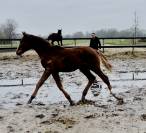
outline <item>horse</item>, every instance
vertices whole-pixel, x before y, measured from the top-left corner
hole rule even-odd
[[[51,44],[54,45],[54,42],[57,41],[59,46],[60,46],[64,45],[62,43],[62,30],[58,30],[58,33],[52,33],[49,35],[47,40],[49,40],[47,41],[51,40]]]
[[[52,75],[58,87],[63,93],[67,100],[69,101],[70,105],[74,105],[75,104],[68,93],[64,90],[62,83],[59,76],[59,72],[70,72],[74,71],[78,69],[87,77],[88,81],[88,82],[82,94],[81,100],[82,104],[87,102],[85,98],[86,95],[89,89],[96,79],[94,75],[93,75],[91,71],[92,71],[100,77],[107,86],[110,92],[115,98],[121,102],[123,102],[123,99],[116,96],[115,95],[111,90],[112,88],[109,81],[108,77],[103,73],[100,67],[100,63],[102,62],[108,70],[111,70],[112,66],[111,65],[107,60],[106,58],[101,52],[94,49],[90,47],[85,46],[72,48],[66,48],[58,46],[53,46],[46,40],[40,37],[23,32],[23,36],[18,47],[16,51],[16,54],[20,56],[25,52],[31,49],[32,49],[37,53],[40,58],[41,62],[41,64],[44,68],[45,69],[40,79],[36,85],[35,89],[32,94],[29,100],[28,99],[28,103],[29,105],[36,96],[39,89],[48,78],[51,74]]]

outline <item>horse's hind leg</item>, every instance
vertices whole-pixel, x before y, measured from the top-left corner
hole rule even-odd
[[[46,69],[43,74],[39,81],[38,82],[35,89],[28,102],[28,104],[30,104],[34,98],[35,98],[37,93],[39,89],[45,81],[50,75],[50,71]]]
[[[117,99],[117,101],[118,99],[120,103],[123,103],[123,99],[118,97],[114,94],[113,94],[111,90],[112,88],[109,81],[108,77],[102,72],[100,68],[99,69],[95,68],[93,71],[99,76],[108,87],[109,90],[111,95]]]
[[[53,73],[52,75],[54,79],[55,80],[58,87],[63,93],[70,103],[70,105],[74,105],[74,103],[71,98],[69,94],[64,90],[62,84],[58,73]]]
[[[88,79],[89,80],[88,83],[85,88],[82,94],[81,102],[82,100],[83,104],[86,100],[85,99],[85,97],[90,87],[95,80],[96,79],[94,75],[89,71],[91,70],[85,69],[80,69],[80,70]]]
[[[52,39],[51,43],[53,47],[54,45],[54,41]]]

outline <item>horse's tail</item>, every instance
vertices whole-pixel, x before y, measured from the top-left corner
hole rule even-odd
[[[104,56],[102,52],[98,50],[97,52],[100,57],[100,59],[105,67],[110,71],[112,70],[112,65],[110,64],[105,56],[105,54]]]

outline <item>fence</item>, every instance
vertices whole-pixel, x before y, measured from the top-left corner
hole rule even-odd
[[[112,48],[132,48],[132,53],[134,50],[134,48],[146,48],[146,37],[135,37],[137,38],[133,37],[106,37],[108,38],[102,37],[104,38],[99,38],[101,42],[102,46],[100,47],[103,49],[103,53],[107,47],[108,49]],[[89,46],[89,44],[90,38],[63,38],[63,41],[64,47],[68,47],[83,46]],[[21,39],[0,39],[0,48],[1,52],[3,50],[11,51],[14,50],[18,47],[20,40]]]
[[[109,78],[111,82],[116,82],[120,81],[124,82],[125,80],[125,82],[140,81],[146,81],[146,71],[117,71],[109,75]],[[5,80],[1,80],[0,85],[0,87],[4,87],[19,86],[26,86],[35,85],[39,79],[33,78],[23,78],[21,79]],[[47,82],[44,83],[47,84],[48,84],[48,80]],[[102,81],[97,81],[100,82]]]
[[[118,49],[125,48],[132,48],[132,51],[134,51],[134,48],[146,48],[146,41],[145,43],[146,37],[135,37],[137,38],[129,37],[118,37],[114,38],[112,37],[110,38],[99,38],[102,44],[102,46],[103,52],[107,47],[108,49],[112,48],[116,48],[114,49],[120,48]],[[90,38],[63,38],[63,41],[64,47],[71,47],[84,46],[89,46],[89,44]],[[0,39],[0,50],[9,51],[16,50],[17,46],[18,47],[20,40],[21,39]],[[146,72],[144,71],[141,72],[118,72],[123,74],[120,74],[130,78],[124,79],[126,78],[120,79],[118,80],[120,81],[125,81],[130,80],[128,81],[139,80],[146,80],[145,73],[146,75]],[[14,84],[7,85],[3,84],[0,84],[0,87],[7,86],[12,86],[31,85],[28,83],[26,83],[24,79],[20,79],[18,83]],[[119,81],[114,79],[113,79],[110,81]],[[35,84],[36,82],[35,83],[31,83],[31,84]],[[143,75],[140,73],[144,73]],[[125,74],[128,73],[128,75]],[[139,75],[137,74],[139,73]]]

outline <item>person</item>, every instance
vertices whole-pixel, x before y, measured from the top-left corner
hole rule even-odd
[[[93,34],[92,32],[90,42],[90,47],[91,47],[98,50],[99,49],[101,49],[101,44],[99,39],[94,32]]]
[[[90,42],[90,47],[92,47],[92,48],[97,50],[101,49],[101,44],[99,39],[94,32],[93,34],[92,32]],[[96,78],[95,80],[91,87],[91,90],[94,96],[98,96],[100,94],[102,87],[97,80]]]

